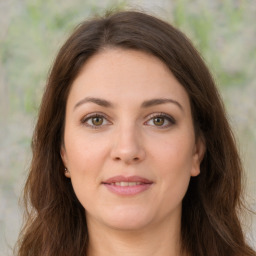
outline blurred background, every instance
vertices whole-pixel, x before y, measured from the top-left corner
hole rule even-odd
[[[98,1],[88,0],[0,0],[0,256],[12,255],[12,248],[16,240],[22,221],[22,209],[19,205],[19,200],[26,177],[31,157],[30,146],[31,138],[44,86],[51,66],[57,52],[60,47],[76,25],[83,20],[96,14],[103,14],[106,9],[113,9],[134,8],[149,12],[173,24],[184,32],[189,37],[200,52],[211,70],[221,93],[235,134],[246,172],[246,196],[250,207],[256,210],[256,49],[256,0],[147,0],[142,1],[122,0],[102,0]],[[254,216],[245,228],[250,242],[256,249],[256,220]]]

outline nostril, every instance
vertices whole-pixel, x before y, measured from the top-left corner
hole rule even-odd
[[[140,159],[139,157],[133,157],[135,158],[130,158],[130,161],[138,162]],[[120,157],[115,157],[114,160],[116,161],[120,161],[123,159]],[[129,161],[128,159],[124,160],[126,159],[123,160],[126,161],[128,160]]]

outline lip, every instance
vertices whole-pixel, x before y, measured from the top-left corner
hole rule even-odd
[[[118,195],[127,196],[131,196],[136,195],[143,192],[147,190],[152,186],[153,182],[153,181],[147,179],[139,176],[131,176],[127,177],[123,176],[114,176],[102,182],[103,185],[111,192]],[[129,186],[124,186],[113,184],[115,183],[119,183],[122,182],[136,182],[140,183],[140,184]]]
[[[117,182],[139,182],[147,184],[151,184],[154,182],[152,181],[151,181],[145,178],[138,176],[129,176],[127,177],[119,175],[120,176],[115,176],[110,178],[103,182],[101,183],[108,184],[109,184]]]

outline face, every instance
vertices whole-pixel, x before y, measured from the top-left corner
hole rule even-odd
[[[130,229],[141,229],[165,222],[174,223],[180,219],[182,200],[186,192],[191,176],[197,176],[200,171],[200,162],[203,156],[204,146],[201,140],[195,138],[189,98],[185,90],[168,69],[158,58],[135,50],[107,49],[95,55],[88,60],[73,83],[67,100],[64,139],[61,154],[63,161],[69,172],[65,174],[71,181],[77,197],[85,209],[88,224],[95,223],[99,226],[125,230]]]

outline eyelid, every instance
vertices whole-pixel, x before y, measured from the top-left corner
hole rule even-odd
[[[105,114],[101,112],[92,112],[94,113],[90,113],[82,117],[80,121],[81,124],[91,128],[93,128],[97,129],[107,125],[112,124],[110,120],[109,120],[110,118]],[[100,126],[91,125],[87,123],[86,122],[90,119],[95,117],[99,117],[104,119],[107,120],[108,124],[98,125]]]
[[[176,120],[170,115],[162,112],[157,113],[153,113],[147,116],[147,121],[143,123],[145,124],[146,126],[148,122],[154,118],[161,117],[166,119],[168,119],[166,120],[170,122],[170,124],[162,126],[155,126],[157,125],[153,126],[156,127],[160,129],[168,128],[169,127],[175,124],[176,124]]]
[[[112,124],[109,117],[105,114],[101,112],[94,112],[86,115],[81,118],[80,123],[88,127],[97,129],[102,128],[102,127],[107,125]],[[156,112],[158,113],[153,113],[149,115],[146,117],[147,119],[148,120],[143,123],[145,125],[152,126],[148,124],[147,123],[154,118],[155,118],[159,117],[164,118],[170,123],[167,125],[162,126],[152,125],[160,129],[163,128],[161,129],[167,128],[175,124],[176,124],[176,120],[170,115],[162,112]],[[91,124],[85,123],[90,119],[95,117],[100,117],[106,120],[107,122],[107,124],[103,124],[98,126],[94,125],[89,125]]]

